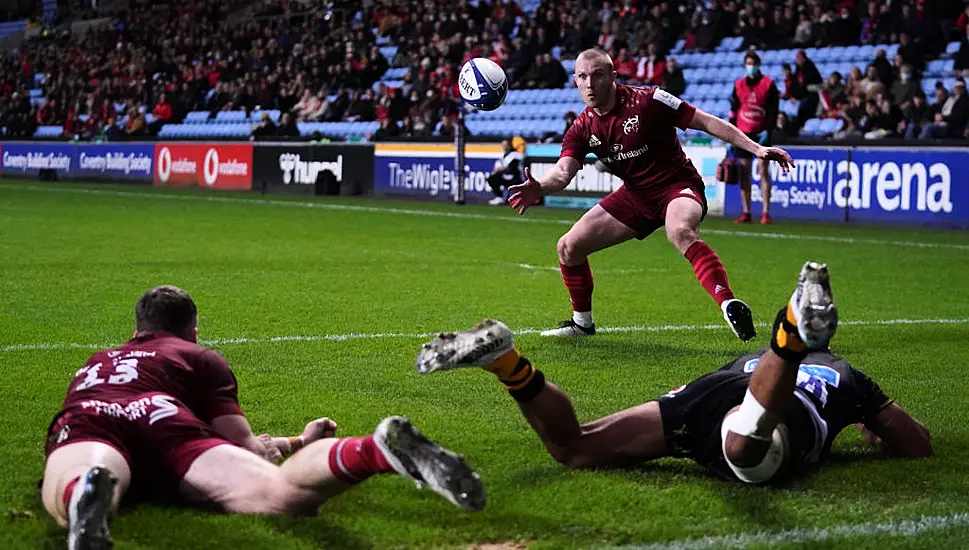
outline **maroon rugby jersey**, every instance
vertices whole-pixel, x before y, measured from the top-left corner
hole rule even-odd
[[[598,115],[589,106],[580,114],[563,138],[561,157],[572,157],[582,161],[588,153],[592,153],[632,191],[646,191],[668,184],[691,180],[702,182],[701,177],[683,151],[676,134],[675,127],[685,129],[691,122],[696,111],[695,107],[659,88],[650,87],[640,88],[617,84],[615,107],[606,114]]]
[[[215,351],[168,334],[154,334],[134,338],[120,347],[95,353],[76,374],[68,389],[62,412],[91,408],[124,405],[145,394],[162,393],[174,398],[190,409],[197,418],[209,424],[217,416],[242,413],[238,401],[236,380],[227,362]]]

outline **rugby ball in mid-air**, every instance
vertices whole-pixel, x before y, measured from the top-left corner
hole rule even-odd
[[[502,68],[497,64],[489,59],[480,57],[471,59],[463,65],[458,78],[458,84],[461,97],[467,104],[479,110],[486,111],[492,111],[501,106],[507,94],[508,84],[506,76]]]

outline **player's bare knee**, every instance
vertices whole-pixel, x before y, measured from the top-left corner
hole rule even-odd
[[[694,243],[700,240],[699,235],[693,228],[683,225],[674,225],[672,226],[667,226],[666,232],[669,242],[679,249],[685,250]]]
[[[575,265],[580,263],[585,259],[578,246],[576,241],[569,232],[560,238],[557,244],[557,253],[560,262],[565,265]]]

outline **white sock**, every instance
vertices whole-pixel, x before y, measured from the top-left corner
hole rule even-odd
[[[590,327],[594,324],[592,315],[592,311],[583,312],[573,311],[573,321],[584,328]]]

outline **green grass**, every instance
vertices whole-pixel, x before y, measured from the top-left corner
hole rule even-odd
[[[631,471],[568,472],[549,458],[499,384],[486,373],[465,371],[420,378],[414,371],[417,337],[220,345],[240,381],[242,403],[257,431],[297,433],[308,419],[326,415],[338,420],[343,434],[366,434],[387,414],[407,414],[429,435],[466,455],[488,484],[488,509],[471,516],[393,476],[374,479],[327,504],[316,519],[234,517],[146,505],[126,510],[112,523],[118,549],[177,548],[459,548],[482,542],[526,541],[541,549],[653,543],[695,537],[897,520],[969,511],[969,435],[965,364],[969,323],[842,326],[833,345],[931,429],[937,456],[917,462],[883,460],[866,449],[857,435],[844,433],[828,466],[781,489],[747,487],[719,482],[688,461],[664,460]],[[296,199],[230,195],[228,201],[197,200],[225,195],[69,184],[41,185],[9,181],[0,185],[0,347],[18,344],[118,343],[133,332],[133,301],[148,287],[167,282],[189,289],[201,308],[200,331],[204,339],[359,333],[414,333],[463,328],[489,315],[517,328],[550,327],[569,313],[567,295],[556,271],[524,269],[516,265],[556,266],[555,243],[577,212],[536,210],[525,216],[533,223],[510,223],[511,213],[499,209],[341,199],[314,200],[315,204],[473,213],[484,217],[464,218],[306,207]],[[780,223],[773,227],[750,226],[743,231],[863,239],[863,243],[762,238],[715,232],[706,237],[726,263],[735,292],[748,301],[762,323],[787,299],[801,263],[810,258],[830,263],[843,320],[964,319],[969,311],[969,234],[954,232]],[[542,370],[569,392],[583,421],[654,398],[750,349],[724,330],[606,333],[584,341],[552,341],[524,335],[519,344]],[[0,350],[0,496],[7,509],[32,512],[30,519],[0,519],[0,548],[60,548],[65,538],[43,511],[34,485],[43,470],[42,444],[47,423],[59,406],[68,383],[90,349]],[[698,285],[689,266],[660,235],[595,254],[597,321],[603,326],[722,324],[718,309]],[[965,526],[909,537],[837,538],[809,545],[826,548],[959,547],[969,534]],[[703,228],[733,231],[728,220],[709,219]],[[939,243],[937,248],[902,246],[892,241]]]

